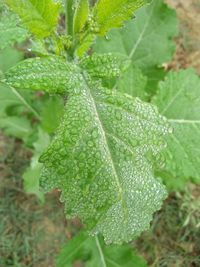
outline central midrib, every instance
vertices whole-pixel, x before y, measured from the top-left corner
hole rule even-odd
[[[83,73],[84,80],[87,87],[87,90],[93,106],[94,113],[98,121],[98,124],[102,135],[107,149],[107,153],[109,157],[110,161],[113,171],[114,175],[119,191],[119,193],[122,204],[123,209],[126,209],[124,210],[124,214],[127,218],[127,215],[128,211],[126,202],[124,198],[123,189],[122,184],[121,186],[120,180],[117,173],[115,165],[109,145],[109,143],[106,136],[106,132],[104,128],[98,112],[98,111],[94,98],[92,94],[86,78],[85,77]]]

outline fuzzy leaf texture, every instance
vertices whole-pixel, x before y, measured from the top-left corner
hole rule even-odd
[[[100,82],[91,80],[87,73],[74,64],[72,72],[70,72],[71,65],[58,61],[57,65],[52,63],[55,58],[37,59],[28,60],[7,72],[6,76],[8,84],[29,89],[45,89],[50,92],[65,92],[69,94],[62,121],[51,144],[45,153],[41,156],[40,160],[44,165],[41,178],[42,185],[47,190],[58,188],[62,191],[61,200],[66,203],[66,213],[70,218],[78,216],[87,227],[92,235],[102,233],[106,243],[118,243],[127,242],[138,235],[149,226],[153,213],[160,208],[162,201],[166,195],[165,189],[161,183],[153,177],[152,157],[158,157],[161,149],[165,146],[164,137],[170,130],[165,120],[151,104],[144,103],[138,99],[118,92],[102,88]],[[62,70],[63,75],[62,79],[48,79],[57,70]],[[22,70],[23,75],[19,74]]]
[[[84,264],[85,267],[129,267],[148,267],[144,260],[135,253],[132,248],[127,245],[121,246],[107,246],[103,243],[101,239],[97,237],[96,238],[88,237],[87,233],[82,232],[67,243],[64,246],[61,251],[57,258],[56,265],[58,267],[72,267],[77,260],[81,260]]]
[[[190,69],[177,72],[173,72],[169,73],[164,81],[160,83],[158,92],[152,103],[157,105],[161,114],[167,117],[169,122],[174,130],[172,135],[167,138],[168,148],[165,153],[166,161],[165,170],[174,176],[184,177],[188,178],[192,177],[196,182],[200,183],[200,116],[200,78],[196,75],[194,70]]]
[[[92,77],[97,78],[105,78],[109,79],[117,77],[119,77],[121,73],[125,70],[128,63],[127,59],[122,56],[121,55],[108,53],[109,54],[95,54],[95,53],[90,56],[87,56],[81,59],[80,64],[82,68],[87,70],[87,71]]]
[[[94,16],[97,24],[99,28],[99,30],[98,34],[103,35],[105,35],[111,28],[115,28],[120,27],[123,25],[124,21],[131,19],[133,17],[133,13],[139,8],[149,2],[151,1],[147,0],[114,0],[116,1],[110,0],[99,0],[96,5],[94,11]]]
[[[51,57],[38,58],[33,58],[25,60],[21,62],[9,70],[5,75],[5,80],[7,84],[17,89],[21,89],[42,90],[52,93],[58,93],[65,94],[67,89],[66,84],[70,85],[70,81],[73,77],[74,68],[72,64],[67,63],[62,57],[50,56]]]
[[[75,66],[72,64],[66,62],[62,57],[52,56],[48,56],[43,58],[33,58],[25,60],[10,69],[5,75],[5,79],[6,83],[18,89],[24,88],[22,89],[43,90],[53,93],[58,93],[65,94],[73,82],[73,74],[75,71]],[[80,66],[88,71],[88,72],[92,77],[101,78],[108,78],[118,77],[124,68],[126,68],[127,60],[124,60],[124,58],[116,55],[106,54],[98,55],[94,55],[83,58],[80,62]]]
[[[24,41],[28,36],[28,34],[26,30],[21,27],[18,26],[18,19],[16,15],[9,12],[5,9],[4,8],[1,12],[0,10],[0,49],[3,49],[16,43],[18,43]]]
[[[177,35],[177,20],[175,11],[170,9],[162,0],[153,0],[151,4],[141,8],[141,9],[136,12],[136,19],[129,22],[121,29],[113,29],[107,34],[107,38],[98,37],[93,49],[97,53],[119,53],[127,57],[130,62],[126,72],[119,77],[121,78],[116,80],[114,86],[119,90],[123,92],[132,93],[132,95],[144,98],[144,89],[139,90],[137,84],[139,83],[140,88],[140,79],[137,83],[137,76],[135,76],[135,70],[138,72],[137,68],[141,69],[143,74],[148,77],[148,81],[151,85],[156,86],[155,78],[159,80],[157,67],[170,59],[175,51],[175,45],[171,40]],[[129,84],[129,86],[124,86],[124,84]],[[156,69],[156,72],[153,70]]]
[[[24,26],[32,33],[37,36],[37,37],[42,38],[46,37],[50,35],[54,29],[57,23],[59,13],[60,5],[52,0],[5,0],[6,4],[17,14],[18,14],[21,20],[23,26]]]
[[[89,4],[88,0],[79,0],[77,4],[77,5],[74,16],[73,27],[74,34],[80,33],[83,29],[88,18],[89,14]]]

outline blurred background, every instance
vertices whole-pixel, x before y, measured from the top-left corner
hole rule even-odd
[[[27,136],[25,132],[29,130],[30,125],[25,121],[18,123],[18,129],[16,129],[16,118],[6,122],[7,128],[0,115],[0,129],[3,124],[4,132],[0,130],[0,267],[12,266],[17,267],[55,267],[55,258],[65,242],[73,237],[81,228],[80,222],[76,220],[68,222],[65,218],[62,205],[59,201],[59,192],[55,191],[44,196],[37,190],[37,184],[34,191],[34,181],[28,178],[33,177],[33,170],[27,169],[33,153],[28,144],[33,142],[37,152],[39,155],[44,138],[43,133],[34,144],[34,136]],[[190,183],[180,190],[171,192],[164,204],[163,209],[155,215],[150,231],[145,233],[138,239],[131,244],[139,254],[145,258],[149,266],[178,267],[200,267],[200,186]],[[194,67],[200,76],[200,0],[165,0],[170,6],[176,9],[180,25],[180,33],[176,39],[177,49],[172,61],[166,64],[166,69],[176,69]],[[23,53],[12,48],[7,48],[0,52],[0,70],[3,72],[24,57]],[[41,113],[45,116],[46,127],[51,134],[57,125],[51,125],[52,119],[44,108]],[[0,93],[0,114],[7,97]],[[57,106],[58,99],[47,102],[48,109]],[[33,183],[31,188],[33,192],[25,193],[24,186],[28,188],[27,179]],[[62,102],[54,113],[58,118],[62,111]],[[37,95],[31,101],[38,101],[42,96]],[[74,266],[79,267],[83,266],[81,262],[77,262]],[[17,108],[8,111],[14,115]],[[36,167],[34,174],[38,173]],[[34,158],[37,159],[37,153]]]

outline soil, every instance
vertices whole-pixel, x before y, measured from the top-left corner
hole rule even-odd
[[[173,61],[169,65],[170,68],[177,70],[181,68],[186,68],[191,67],[195,68],[198,74],[200,75],[200,0],[165,0],[171,7],[176,9],[179,20],[180,32],[178,38],[176,38],[177,50],[173,58]]]

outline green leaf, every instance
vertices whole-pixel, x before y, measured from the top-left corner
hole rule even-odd
[[[66,62],[64,58],[60,57],[53,56],[51,57],[37,58],[33,58],[25,60],[21,62],[17,65],[10,69],[5,75],[5,80],[7,84],[17,89],[21,89],[42,90],[52,93],[62,93],[60,94],[66,93],[68,84],[69,88],[73,82],[73,76],[74,68],[72,64]]]
[[[17,14],[18,14],[22,22],[22,25],[26,27],[29,31],[35,35],[40,38],[42,38],[46,37],[50,35],[54,29],[57,23],[59,13],[60,5],[52,0],[5,0],[5,1],[10,8]]]
[[[77,5],[74,16],[73,27],[74,34],[76,34],[82,32],[83,29],[88,18],[89,14],[89,4],[88,0],[79,0],[77,4]]]
[[[18,19],[16,15],[11,13],[6,10],[4,12],[0,12],[0,49],[3,49],[16,43],[18,43],[24,41],[28,36],[28,34],[26,30],[21,27],[18,26]]]
[[[74,73],[73,78],[80,82],[69,92],[69,98],[62,121],[51,144],[45,153],[41,156],[40,160],[44,165],[41,181],[44,188],[48,190],[55,188],[62,190],[61,200],[66,203],[66,212],[69,218],[77,216],[86,224],[92,234],[103,233],[106,243],[118,243],[127,242],[148,228],[153,212],[160,208],[162,200],[167,195],[161,183],[154,178],[151,163],[152,155],[156,156],[165,145],[162,137],[169,132],[165,119],[159,115],[154,107],[130,96],[121,94],[114,90],[103,89],[98,82],[92,82],[86,75]]]
[[[33,156],[31,160],[31,164],[29,168],[27,168],[27,169],[23,175],[23,180],[24,190],[28,193],[35,194],[41,202],[44,202],[44,193],[40,190],[39,181],[40,173],[42,168],[42,164],[38,162],[39,157],[43,151],[45,149],[46,149],[50,142],[50,138],[48,134],[43,131],[39,128],[38,133],[38,137],[36,141],[35,141],[33,145],[34,147]]]
[[[87,34],[89,35],[83,36],[86,37],[80,40],[79,41],[78,45],[76,49],[75,54],[79,57],[81,57],[89,50],[95,39],[95,34],[91,33]]]
[[[164,78],[167,73],[167,71],[165,71],[163,67],[159,67],[155,66],[156,67],[152,67],[145,71],[145,74],[147,78],[148,76],[146,88],[146,92],[151,96],[155,95],[157,90],[158,90],[158,85],[160,81],[164,80]]]
[[[85,263],[84,267],[143,267],[147,267],[147,265],[143,259],[135,253],[131,247],[127,245],[121,246],[105,246],[101,239],[97,237],[95,238],[88,237],[86,233],[82,232],[77,236],[67,243],[62,249],[57,259],[56,267],[72,267],[74,262],[78,260]]]
[[[35,129],[30,123],[31,119],[34,114],[34,119],[38,118],[38,114],[34,108],[32,100],[32,96],[31,92],[17,91],[14,88],[10,89],[9,87],[0,85],[0,128],[4,130],[4,132],[12,136],[17,137],[23,140],[28,146],[32,145],[32,138],[34,137]]]
[[[94,51],[98,53],[120,53],[125,56],[130,62],[130,68],[129,72],[131,76],[127,77],[125,74],[120,76],[121,83],[128,83],[128,80],[132,79],[134,81],[135,78],[134,71],[135,66],[140,68],[145,76],[152,80],[152,69],[170,60],[175,50],[175,45],[172,41],[172,39],[177,33],[177,21],[175,11],[170,9],[164,4],[162,0],[154,0],[151,4],[141,9],[136,12],[136,19],[126,24],[124,28],[120,29],[115,29],[109,32],[106,39],[104,38],[98,38],[94,46]],[[148,91],[155,91],[154,89],[148,88]],[[117,81],[115,87],[118,88]],[[136,95],[135,91],[134,95]]]
[[[45,153],[41,156],[41,161],[44,165],[41,181],[46,190],[58,187],[62,192],[61,200],[67,203],[66,212],[70,218],[78,216],[86,225],[92,235],[102,233],[107,243],[118,243],[127,242],[148,228],[153,212],[160,208],[162,200],[167,195],[161,183],[154,178],[152,169],[153,157],[158,157],[160,151],[165,145],[163,138],[169,131],[166,121],[160,116],[154,107],[130,96],[121,94],[115,90],[108,90],[101,87],[100,82],[91,81],[85,70],[81,70],[78,66],[67,63],[61,58],[54,57],[42,59],[38,58],[27,60],[15,67],[6,73],[6,81],[14,87],[38,90],[45,89],[51,92],[57,92],[68,93],[69,97],[63,118],[53,141]]]
[[[166,186],[167,190],[170,192],[184,191],[186,188],[186,187],[190,181],[188,178],[182,176],[180,177],[176,176],[176,177],[174,176],[170,173],[166,171],[160,170],[158,171],[156,171],[156,175],[161,178],[163,182]],[[194,178],[193,181],[194,182],[195,182]]]
[[[11,107],[16,106],[27,106],[23,103],[26,102],[28,106],[30,97],[30,92],[22,92],[23,96],[20,97],[20,92],[16,92],[16,91],[11,89],[7,86],[0,85],[0,114],[6,113],[6,110]]]
[[[133,13],[139,8],[145,4],[149,2],[149,0],[114,0],[116,1],[110,0],[99,0],[96,5],[94,11],[94,16],[96,21],[99,28],[99,34],[101,35],[105,35],[111,28],[115,28],[120,27],[123,25],[124,21],[131,19],[133,17]]]
[[[147,82],[147,77],[143,75],[142,71],[137,67],[133,65],[130,66],[132,67],[129,66],[123,74],[122,72],[120,77],[122,77],[123,78],[119,78],[112,86],[115,86],[115,88],[123,93],[126,93],[132,95],[130,96],[138,97],[143,100],[146,100],[147,98],[147,94],[145,90],[145,89]]]
[[[58,97],[55,96],[50,98],[45,102],[45,105],[43,106],[41,115],[42,119],[42,126],[45,131],[52,134],[59,125],[60,119],[63,114],[64,110],[64,105],[63,100]]]
[[[190,177],[194,178],[199,183],[200,171],[200,151],[199,147],[200,141],[200,79],[191,68],[189,69],[178,72],[172,72],[167,75],[165,81],[160,83],[158,92],[152,103],[157,105],[161,114],[167,117],[169,122],[174,130],[172,135],[167,138],[168,148],[165,153],[166,161],[165,170],[174,176],[190,178]]]
[[[12,92],[7,86],[4,86],[0,84],[0,114],[3,114],[6,110],[6,108],[13,105],[18,105],[16,104],[20,105],[21,103],[21,102]]]
[[[25,118],[20,118],[16,116],[9,116],[11,117],[0,118],[0,128],[2,128],[7,135],[11,135],[22,139],[28,137],[28,136],[31,131],[31,127],[30,123],[28,119],[24,117]]]
[[[84,69],[86,69],[89,74],[93,77],[98,78],[105,78],[110,79],[114,77],[119,77],[122,71],[126,70],[127,61],[125,57],[125,59],[120,55],[108,53],[109,54],[95,54],[95,53],[90,56],[87,56],[81,59],[80,64],[80,66]]]
[[[2,70],[2,72],[5,72],[10,68],[15,65],[20,61],[23,60],[24,54],[20,52],[15,49],[10,47],[7,47],[1,51],[0,52],[0,70]],[[0,79],[1,81],[1,76]]]

